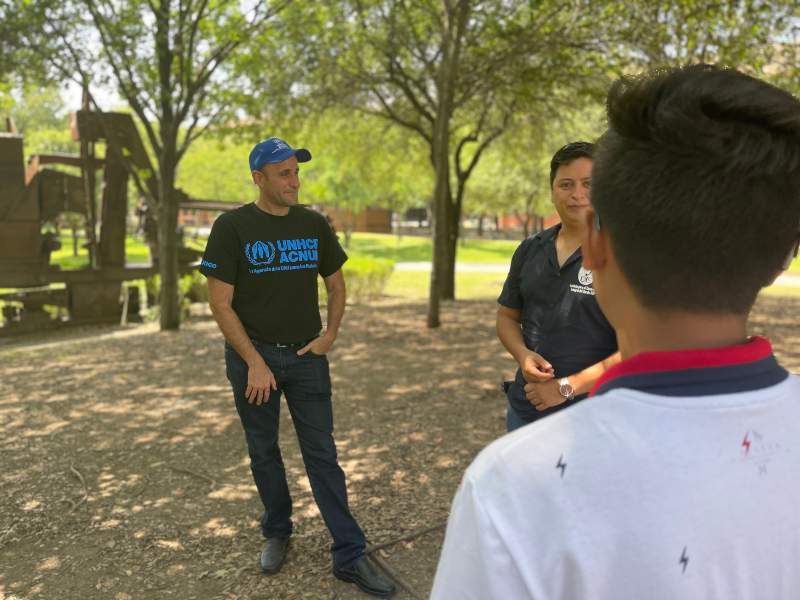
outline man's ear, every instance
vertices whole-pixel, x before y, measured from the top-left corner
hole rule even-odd
[[[251,177],[253,181],[253,183],[260,188],[261,180],[263,177],[263,173],[262,173],[258,171],[251,171]]]
[[[595,210],[591,208],[587,211],[586,220],[585,236],[581,248],[583,266],[589,270],[601,269],[605,264],[607,259],[606,250],[607,237],[600,220]]]

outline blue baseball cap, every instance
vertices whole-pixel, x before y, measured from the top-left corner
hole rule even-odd
[[[250,171],[260,171],[265,164],[273,164],[285,161],[294,155],[299,163],[311,161],[311,153],[306,149],[294,149],[285,141],[276,137],[272,137],[258,143],[251,151],[249,157]]]

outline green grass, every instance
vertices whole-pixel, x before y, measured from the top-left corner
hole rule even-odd
[[[499,295],[505,280],[505,274],[499,273],[456,273],[455,291],[457,300],[478,299],[496,299]],[[393,272],[384,291],[385,295],[404,298],[412,300],[427,300],[429,291],[430,274],[426,272]]]
[[[782,296],[789,296],[796,297],[800,296],[800,287],[796,286],[775,285],[762,289],[761,294],[769,295]]]
[[[457,300],[478,299],[496,299],[500,294],[506,275],[501,273],[456,273],[456,296]],[[427,300],[430,277],[429,273],[423,272],[393,272],[384,291],[384,295],[406,298],[412,300]],[[766,295],[787,296],[796,297],[800,296],[800,287],[775,285],[764,289],[761,293]]]
[[[60,266],[62,270],[73,270],[87,267],[89,262],[87,249],[81,247],[85,241],[83,237],[79,238],[78,256],[73,256],[73,243],[71,233],[62,233],[61,238],[62,248],[51,253],[50,263]],[[149,249],[143,240],[127,236],[125,245],[126,257],[126,263],[150,263]]]
[[[795,259],[794,259],[789,268],[788,271],[794,273],[800,274],[800,256],[799,256]]]
[[[354,233],[352,237],[350,247],[345,250],[352,256],[357,256],[392,259],[396,262],[413,262],[430,261],[432,257],[432,242],[430,238],[413,236],[405,236],[401,238],[392,234]],[[509,263],[514,251],[522,240],[491,240],[469,239],[458,242],[457,261],[461,262],[484,263]],[[342,235],[339,241],[343,241]]]
[[[432,257],[432,240],[426,237],[408,236],[399,237],[389,234],[354,233],[347,252],[354,258],[369,258],[386,259],[396,262],[415,262],[430,261]],[[489,240],[469,239],[458,243],[457,258],[458,262],[485,263],[508,263],[520,242],[516,240]],[[86,249],[80,247],[78,257],[73,256],[71,234],[65,233],[61,235],[62,248],[51,255],[51,263],[59,265],[63,270],[83,268],[88,265],[88,255]],[[133,238],[129,236],[126,240],[126,262],[131,263],[149,262],[149,251],[143,240]],[[205,240],[186,237],[185,244],[190,247],[202,250],[205,246]],[[79,244],[83,244],[83,237]]]
[[[371,259],[386,259],[396,262],[414,262],[431,261],[432,243],[429,238],[413,236],[399,237],[391,234],[353,233],[348,253],[352,259],[351,263],[367,261]],[[458,262],[479,263],[508,263],[520,241],[514,240],[492,240],[471,239],[459,241],[457,257]],[[456,299],[494,299],[499,295],[506,274],[498,273],[456,273]],[[428,298],[429,274],[425,272],[393,272],[383,292],[387,295],[419,300]],[[52,254],[51,262],[58,264],[65,270],[85,267],[89,263],[85,249],[81,249],[78,257],[72,257],[72,241],[70,235],[62,235],[62,249]],[[142,240],[129,237],[126,241],[126,259],[128,263],[149,262],[149,250]],[[786,286],[772,286],[762,293],[773,295],[800,296],[800,287]],[[186,245],[203,250],[206,240],[187,238]],[[800,274],[800,257],[791,264],[789,272]]]

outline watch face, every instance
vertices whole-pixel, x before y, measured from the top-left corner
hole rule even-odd
[[[572,398],[574,390],[571,385],[567,382],[562,382],[559,387],[559,391],[562,396],[566,398]]]

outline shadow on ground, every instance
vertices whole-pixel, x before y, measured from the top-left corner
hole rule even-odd
[[[175,333],[160,333],[151,326],[0,346],[0,598],[116,599],[191,598],[362,598],[357,590],[330,577],[329,537],[316,509],[298,451],[288,411],[282,411],[282,445],[295,503],[296,532],[290,557],[280,575],[266,578],[257,569],[260,503],[251,480],[244,441],[225,376],[221,339],[213,321],[194,321]],[[425,305],[385,302],[349,308],[342,334],[331,357],[338,445],[341,463],[348,476],[351,506],[372,543],[382,543],[444,521],[462,473],[477,452],[504,431],[504,403],[498,383],[513,374],[513,366],[494,336],[494,302],[445,303],[442,329],[425,329]],[[752,320],[752,332],[770,335],[783,364],[800,372],[799,300],[762,297]],[[381,550],[381,556],[423,597],[430,591],[442,537],[441,530]]]

